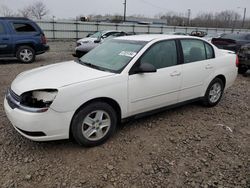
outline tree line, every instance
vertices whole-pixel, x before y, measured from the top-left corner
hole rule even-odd
[[[188,26],[199,27],[203,27],[228,28],[239,28],[243,27],[246,28],[250,28],[250,19],[245,19],[244,24],[243,26],[243,17],[238,13],[234,11],[230,10],[226,10],[224,11],[212,13],[201,13],[197,14],[197,16],[191,19],[190,19],[182,14],[173,12],[169,12],[164,14],[157,15],[158,18],[167,20],[168,25],[179,26]]]
[[[15,12],[7,6],[3,5],[0,8],[0,15],[6,17],[23,17],[37,19],[41,20],[42,19],[47,15],[49,14],[49,11],[46,6],[42,1],[35,1],[35,2],[21,9],[20,9],[16,12]]]

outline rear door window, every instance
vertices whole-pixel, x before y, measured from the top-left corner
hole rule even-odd
[[[31,24],[25,23],[13,23],[13,26],[16,32],[20,33],[23,32],[36,32],[36,30]]]
[[[206,54],[205,47],[203,41],[190,39],[184,39],[186,40],[181,40],[181,44],[183,51],[184,59],[184,63],[190,63],[198,61],[201,61],[206,59]]]

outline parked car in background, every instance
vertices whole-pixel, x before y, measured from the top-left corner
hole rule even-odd
[[[98,32],[94,34],[87,38],[85,38],[84,43],[82,39],[78,40],[77,43],[77,47],[75,48],[75,52],[73,55],[74,57],[78,57],[79,58],[86,54],[87,53],[91,50],[99,45],[104,42],[116,37],[121,36],[131,35],[132,34],[121,31],[101,31],[103,32]],[[90,39],[89,41],[86,39]],[[98,36],[97,37],[97,38],[94,37]],[[80,41],[82,42],[79,42]],[[86,42],[87,41],[89,42]]]
[[[99,43],[103,40],[111,35],[117,35],[115,34],[122,36],[126,35],[126,32],[114,30],[105,30],[103,31],[99,31],[93,34],[90,34],[88,37],[77,40],[77,46],[79,46],[83,44],[90,43]]]
[[[203,37],[207,35],[207,32],[203,31],[192,31],[190,35],[193,36],[199,37]]]
[[[205,106],[211,107],[218,104],[225,90],[233,84],[237,76],[237,55],[229,51],[221,50],[202,39],[194,37],[171,35],[134,35],[115,38],[104,43],[92,50],[77,61],[73,61],[49,65],[21,73],[15,78],[7,92],[4,102],[5,112],[17,131],[22,135],[34,141],[40,141],[66,139],[71,135],[80,144],[86,146],[95,146],[103,143],[114,133],[117,126],[121,120],[165,107],[171,107],[198,100],[202,101]]]
[[[46,38],[43,31],[41,29],[35,22],[31,20],[26,18],[16,17],[0,17],[0,57],[5,58],[16,57],[20,61],[24,63],[30,63],[34,61],[36,56],[45,52],[49,49]]]
[[[224,35],[226,34],[222,33],[214,33],[212,34],[208,34],[203,37],[202,38],[210,42],[211,42],[213,38],[219,38]]]
[[[241,75],[242,74],[246,73],[249,68],[250,70],[250,33],[234,33],[230,34],[226,34],[219,38],[213,38],[211,42],[216,46],[219,48],[233,51],[238,54],[239,60],[239,64],[238,71]]]

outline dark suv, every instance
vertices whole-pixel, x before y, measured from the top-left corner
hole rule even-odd
[[[45,43],[47,43],[46,38],[43,32],[39,26],[35,22],[31,20],[26,18],[14,17],[0,17],[0,58],[16,57],[20,61],[26,63],[30,63],[34,61],[36,55],[41,54],[47,51],[50,47]]]

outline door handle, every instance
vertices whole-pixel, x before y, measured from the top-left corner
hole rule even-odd
[[[180,76],[181,74],[181,72],[175,71],[171,73],[170,72],[170,76],[174,77],[175,76]]]
[[[2,38],[2,40],[9,40],[9,38]]]
[[[204,67],[207,69],[212,69],[214,67],[212,66],[209,64],[208,64]]]

